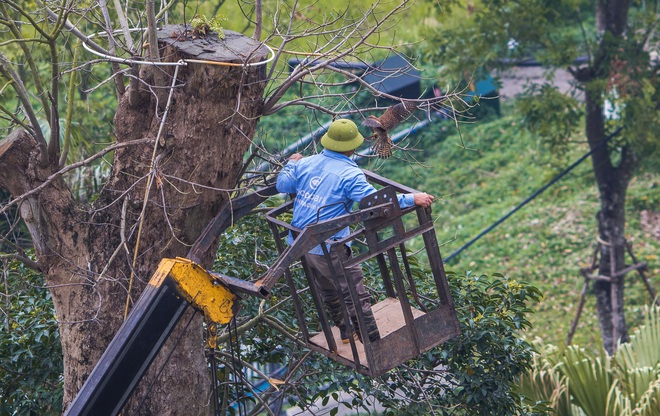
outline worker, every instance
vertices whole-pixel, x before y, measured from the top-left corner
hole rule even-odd
[[[291,194],[296,194],[291,225],[300,228],[346,214],[356,202],[377,191],[374,187],[367,182],[365,174],[350,157],[364,140],[355,123],[346,119],[339,119],[333,122],[321,140],[324,150],[319,154],[305,158],[299,153],[291,155],[288,162],[279,173],[276,186],[278,191]],[[363,284],[363,274],[359,264],[347,269],[345,274],[341,263],[351,257],[351,250],[349,246],[345,246],[340,254],[341,260],[335,252],[330,253],[333,268],[338,274],[339,288],[335,288],[334,280],[327,261],[323,255],[323,250],[320,244],[310,250],[304,257],[313,274],[312,279],[316,284],[333,322],[339,329],[342,342],[347,344],[354,329],[360,342],[364,333],[372,342],[381,338],[371,307],[370,298]],[[427,207],[433,202],[434,196],[424,193],[398,195],[399,205],[404,208],[416,205]],[[366,327],[362,334],[357,324],[355,308],[349,291],[348,284],[354,285],[359,298]],[[344,321],[338,293],[340,292],[345,302],[351,319],[352,327]],[[347,236],[350,232],[348,226],[330,238],[338,240]],[[289,234],[289,245],[294,240]]]

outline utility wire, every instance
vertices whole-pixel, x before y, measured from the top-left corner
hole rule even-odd
[[[596,150],[605,144],[613,137],[619,134],[622,128],[621,127],[605,138],[597,145],[567,168],[551,180],[545,185],[539,189],[509,212],[469,241],[457,250],[444,259],[445,264],[450,261],[459,254],[477,241],[482,237],[487,234],[500,224],[506,220],[516,212],[562,178],[585,160]]]

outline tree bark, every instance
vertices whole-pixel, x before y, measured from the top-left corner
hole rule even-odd
[[[612,162],[608,145],[603,143],[607,137],[605,133],[603,112],[601,107],[591,93],[587,92],[585,96],[587,112],[586,117],[586,133],[592,152],[592,164],[600,197],[601,206],[597,216],[599,237],[601,244],[600,262],[598,272],[602,276],[610,276],[611,282],[598,280],[593,284],[604,349],[611,354],[616,350],[616,346],[619,341],[624,342],[628,340],[628,334],[624,311],[624,276],[617,277],[616,273],[625,267],[625,199],[627,188],[636,164],[636,159],[632,151],[626,145],[620,149],[621,155],[619,165],[615,167]]]
[[[236,184],[245,152],[251,143],[261,111],[265,80],[265,65],[235,66],[190,63],[179,68],[168,115],[162,127],[165,103],[158,102],[153,88],[168,88],[176,70],[174,66],[143,67],[139,101],[132,106],[126,93],[120,101],[115,117],[116,138],[119,143],[145,138],[152,139],[143,144],[115,150],[111,176],[93,205],[85,206],[74,201],[64,181],[60,177],[21,203],[20,210],[34,241],[38,262],[50,287],[59,323],[64,359],[64,409],[70,404],[124,319],[124,308],[128,297],[132,306],[163,257],[185,256],[189,248]],[[165,345],[124,410],[126,415],[182,415],[209,414],[209,379],[203,349],[202,316],[189,310]],[[163,61],[174,62],[191,58],[239,64],[266,60],[267,52],[259,43],[234,32],[227,32],[224,42],[213,35],[194,40],[172,35],[182,32],[182,28],[171,27],[158,33]],[[14,197],[40,186],[53,171],[40,168],[36,141],[25,132],[16,131],[0,143],[0,186],[7,188]],[[162,71],[167,86],[147,86],[151,81],[150,71]],[[204,266],[211,267],[213,252],[207,253]],[[153,183],[146,194],[145,189],[151,174]],[[133,255],[136,245],[138,254],[134,262]]]
[[[615,274],[625,267],[625,199],[627,188],[637,164],[637,157],[629,144],[623,144],[617,151],[620,157],[616,167],[611,156],[616,153],[604,142],[607,138],[602,103],[603,94],[599,88],[591,88],[588,84],[597,79],[604,79],[609,76],[610,64],[617,40],[624,36],[628,19],[629,0],[599,0],[596,4],[596,15],[599,29],[610,33],[611,37],[603,37],[591,66],[586,71],[582,71],[584,78],[577,80],[585,84],[586,126],[586,135],[592,152],[592,164],[600,198],[601,205],[597,217],[599,238],[601,243],[600,263],[598,271],[601,276],[610,276],[610,281],[595,281],[594,290],[604,349],[610,354],[614,352],[619,341],[628,341],[628,334],[624,311],[624,277]]]
[[[630,4],[630,0],[597,0],[595,9],[597,28],[600,31],[610,30],[616,37],[622,34],[626,28],[627,23],[628,11]]]

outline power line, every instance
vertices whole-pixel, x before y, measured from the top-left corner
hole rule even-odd
[[[490,226],[485,229],[457,250],[444,259],[445,263],[449,262],[456,256],[469,247],[500,224],[506,220],[516,212],[562,178],[585,160],[596,150],[609,141],[613,137],[619,134],[621,130],[621,127],[604,139],[597,145],[591,149],[584,155],[538,190],[519,204],[513,209]]]

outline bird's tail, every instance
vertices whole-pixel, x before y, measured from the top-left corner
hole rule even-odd
[[[393,144],[391,140],[376,140],[372,147],[373,152],[381,159],[387,159],[392,156],[392,152]]]

